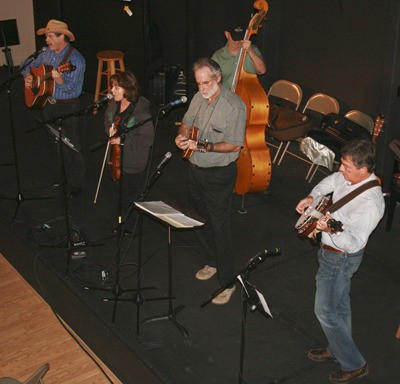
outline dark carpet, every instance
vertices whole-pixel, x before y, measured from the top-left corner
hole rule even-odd
[[[217,288],[215,279],[203,282],[194,279],[194,273],[205,264],[192,229],[171,230],[173,310],[185,306],[171,318],[168,305],[168,229],[153,218],[144,215],[141,235],[123,239],[119,252],[113,230],[117,223],[112,191],[115,186],[107,170],[103,176],[97,202],[93,203],[105,150],[91,151],[91,145],[104,140],[102,119],[104,110],[82,115],[81,122],[87,180],[82,196],[67,199],[71,223],[85,245],[78,250],[86,253],[85,258],[69,259],[66,248],[65,207],[62,190],[51,187],[48,133],[35,122],[38,112],[24,107],[23,84],[20,78],[0,94],[1,125],[0,160],[0,250],[96,352],[125,383],[205,383],[231,384],[239,381],[241,346],[244,347],[242,383],[262,384],[266,383],[311,384],[329,383],[328,375],[339,368],[335,362],[316,363],[307,359],[307,350],[325,346],[325,339],[313,312],[317,247],[297,237],[294,225],[298,219],[294,207],[325,174],[319,171],[310,185],[304,180],[309,164],[287,154],[279,167],[273,164],[271,181],[267,192],[234,197],[232,212],[232,227],[235,263],[239,272],[250,259],[261,251],[281,247],[281,256],[268,257],[250,272],[249,280],[264,296],[274,317],[270,319],[257,310],[252,312],[248,306],[244,338],[241,332],[243,313],[240,289],[225,306],[203,305]],[[395,338],[400,318],[399,298],[400,212],[398,208],[390,232],[385,231],[386,215],[370,239],[363,263],[353,280],[352,295],[354,337],[370,366],[370,374],[357,383],[400,384],[400,340]],[[186,202],[185,169],[187,165],[174,145],[174,137],[184,108],[178,108],[159,121],[150,170],[151,175],[166,152],[170,151],[173,155],[147,196],[148,201],[161,200],[175,204],[187,213],[191,211]],[[138,241],[141,240],[142,273],[139,277],[141,286],[140,296],[137,291]],[[10,107],[14,123],[18,165],[17,173],[13,153],[13,141],[10,128]],[[116,265],[120,265],[118,298],[126,300],[118,303],[114,312]],[[82,107],[90,106],[94,95],[87,93],[82,96]],[[129,225],[134,229],[138,213],[134,209]],[[174,322],[179,322],[189,333],[185,338]],[[297,143],[292,143],[289,150],[299,155]],[[165,320],[143,322],[159,315]],[[275,142],[271,141],[271,156],[276,152]],[[7,78],[7,73],[2,70],[2,84]],[[248,213],[238,213],[243,205]],[[131,361],[129,353],[138,358]],[[18,192],[18,177],[22,187]]]

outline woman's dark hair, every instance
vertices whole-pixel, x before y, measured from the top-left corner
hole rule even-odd
[[[376,156],[375,144],[366,140],[352,140],[344,145],[341,151],[342,156],[350,156],[353,163],[357,168],[366,167],[371,174],[375,170]]]
[[[135,76],[129,71],[122,72],[118,71],[110,77],[110,87],[117,85],[124,89],[124,96],[128,101],[132,102],[136,101],[139,95],[139,88],[137,80]]]

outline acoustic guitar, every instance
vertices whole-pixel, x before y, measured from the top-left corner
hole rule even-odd
[[[202,140],[198,140],[199,130],[198,128],[194,127],[193,126],[190,130],[190,135],[188,140],[190,140],[196,142],[197,146],[200,150],[205,148],[207,144],[207,141]],[[182,155],[184,159],[189,159],[192,155],[194,151],[193,149],[187,148],[188,149],[184,150]]]
[[[33,77],[32,84],[32,88],[25,88],[25,102],[28,108],[33,108],[40,109],[44,107],[48,97],[53,95],[54,91],[54,81],[51,74],[53,67],[48,65],[41,65],[38,67],[31,67],[31,74]],[[69,61],[57,67],[57,71],[61,73],[69,73],[75,70],[77,68],[72,65],[70,61]]]
[[[298,220],[295,226],[298,232],[299,237],[303,238],[310,237],[314,237],[318,230],[316,230],[317,221],[321,218],[328,212],[329,208],[332,204],[330,196],[321,195],[316,199],[313,202],[309,207],[307,207],[301,216]],[[343,231],[343,224],[339,221],[332,219],[327,220],[327,224],[330,229],[332,233],[338,233]]]

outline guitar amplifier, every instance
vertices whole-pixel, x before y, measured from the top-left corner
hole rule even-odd
[[[158,70],[150,80],[149,83],[149,99],[153,102],[158,105],[164,105],[169,102],[172,98],[172,91],[173,87],[176,82],[178,75],[179,67],[172,67]]]

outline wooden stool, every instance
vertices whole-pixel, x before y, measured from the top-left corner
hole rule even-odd
[[[118,71],[125,72],[124,57],[124,53],[120,51],[112,50],[106,50],[97,53],[98,63],[98,68],[96,86],[94,101],[98,100],[100,96],[104,96],[108,94],[111,90],[109,82],[110,82],[110,77]],[[107,84],[107,88],[101,91],[102,79],[103,74],[106,76]],[[105,70],[103,67],[105,62],[107,64]],[[116,63],[119,63],[119,68],[116,68]]]

